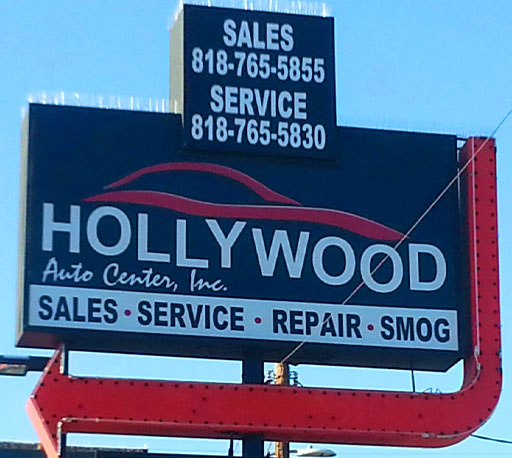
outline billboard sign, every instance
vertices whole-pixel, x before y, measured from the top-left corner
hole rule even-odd
[[[291,360],[298,362],[444,370],[469,352],[469,318],[466,298],[460,294],[466,276],[457,188],[453,186],[414,232],[406,237],[406,231],[458,170],[455,136],[338,127],[333,129],[334,156],[323,160],[301,158],[291,161],[277,157],[246,154],[205,155],[199,150],[181,150],[183,132],[180,115],[31,104],[29,111],[24,154],[24,187],[19,345],[53,347],[63,341],[73,348],[237,359],[255,350],[268,360],[278,360],[299,343],[308,342]]]
[[[335,122],[334,21],[332,17],[324,17],[184,5],[171,31],[171,105],[183,115],[183,145],[187,148],[227,152],[241,152],[254,155],[278,155],[316,157],[328,157],[332,148]]]

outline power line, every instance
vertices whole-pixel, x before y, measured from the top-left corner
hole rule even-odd
[[[449,190],[457,181],[475,159],[480,152],[495,135],[512,114],[512,107],[500,121],[489,135],[485,139],[478,149],[473,153],[455,175],[434,199],[425,210],[414,222],[403,236],[392,248],[397,249],[410,235]],[[306,338],[294,347],[289,353],[284,356],[280,362],[282,364],[286,363],[295,353],[307,343],[307,338]],[[364,286],[364,282],[361,282],[358,286],[354,288],[350,294],[342,301],[340,305],[344,305]],[[370,273],[372,275],[386,262],[389,257],[389,254],[384,257]],[[324,324],[329,320],[327,319],[321,324]]]
[[[494,438],[486,436],[474,434],[472,434],[471,437],[482,440],[499,443],[503,444],[512,445],[512,440],[502,439],[498,438]]]
[[[499,438],[492,438],[492,437],[475,434],[472,434],[471,437],[482,440],[498,443],[510,445],[512,445],[512,440],[503,439]],[[416,392],[416,387],[414,370],[411,369],[411,373],[412,387],[413,392]]]

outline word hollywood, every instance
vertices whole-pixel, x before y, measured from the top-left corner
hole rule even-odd
[[[402,259],[400,253],[391,246],[383,243],[370,244],[359,255],[345,238],[335,235],[326,235],[315,241],[309,231],[301,230],[297,237],[291,237],[287,229],[264,230],[255,223],[250,224],[244,220],[235,220],[227,230],[222,228],[218,220],[213,218],[190,221],[180,216],[171,222],[169,236],[174,238],[166,251],[151,251],[150,246],[150,216],[146,213],[137,213],[134,223],[123,210],[113,206],[98,206],[84,218],[84,209],[77,205],[70,205],[66,217],[56,221],[54,214],[54,204],[44,202],[42,224],[42,252],[53,252],[56,238],[64,244],[69,254],[79,254],[87,245],[96,254],[110,258],[135,251],[136,260],[164,264],[174,263],[177,268],[204,269],[218,266],[222,269],[237,268],[232,264],[238,241],[243,237],[250,240],[261,277],[274,277],[279,260],[284,261],[288,279],[301,279],[308,261],[317,279],[325,285],[340,286],[347,284],[355,277],[358,263],[361,278],[367,288],[378,293],[389,293],[398,289],[403,283],[408,271],[408,286],[411,291],[437,291],[444,285],[447,275],[447,263],[441,250],[434,245],[422,243],[408,243],[407,248],[407,259]],[[205,242],[210,240],[212,248],[207,257],[203,252],[201,257],[189,255],[190,242],[189,229],[191,225],[202,227]],[[392,266],[392,275],[385,281],[377,280],[373,271],[376,264],[382,257],[387,257],[386,262]],[[115,242],[107,244],[101,228],[103,220],[108,220],[118,228]],[[326,268],[325,261],[328,252],[337,252],[339,260],[336,272]],[[435,275],[426,279],[422,273],[422,264],[435,264]],[[81,272],[82,277],[88,277],[87,272]],[[172,282],[164,277],[160,282]],[[113,266],[110,274],[119,267]]]

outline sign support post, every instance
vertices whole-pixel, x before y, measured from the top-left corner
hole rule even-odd
[[[262,384],[264,377],[264,364],[263,360],[255,355],[250,355],[242,360],[242,382],[246,384]],[[263,436],[259,434],[252,435],[245,435],[242,442],[243,452],[243,458],[260,458],[264,456],[264,443]]]
[[[275,364],[275,381],[276,385],[289,385],[290,378],[289,371],[289,364],[280,362]],[[289,458],[289,443],[285,441],[279,441],[275,443],[275,458]]]

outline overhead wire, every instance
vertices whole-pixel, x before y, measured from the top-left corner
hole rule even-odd
[[[469,166],[473,162],[480,152],[495,135],[512,114],[512,107],[505,115],[476,151],[471,156],[425,210],[415,221],[400,240],[394,245],[394,249],[398,248],[410,235],[449,190],[454,185]],[[476,434],[472,434],[471,437],[481,440],[508,445],[512,445],[512,440],[497,438]],[[288,360],[307,343],[307,338],[294,347],[281,361],[282,365]],[[342,302],[340,305],[344,305],[365,285],[362,281]],[[387,254],[371,272],[371,276],[382,266],[389,257]],[[411,369],[412,392],[416,392],[416,384],[414,370]],[[323,324],[327,323],[326,319]]]
[[[486,137],[484,141],[467,160],[454,176],[433,200],[419,217],[414,222],[402,237],[392,248],[397,249],[411,234],[459,179],[480,152],[496,134],[512,114],[512,107],[500,121],[490,134]],[[293,348],[280,362],[281,364],[285,363],[308,342],[308,338],[306,337],[302,341]],[[362,280],[343,301],[339,305],[343,306],[365,285]],[[369,274],[372,275],[390,258],[388,253],[383,258]],[[322,324],[326,324],[329,319],[328,317]]]
[[[476,434],[471,434],[471,437],[482,440],[511,445],[512,445],[512,440],[505,439],[499,438],[494,438],[487,436]],[[416,386],[415,379],[414,370],[411,370],[411,376],[412,382],[413,392],[416,392]]]
[[[482,440],[498,443],[510,445],[512,445],[512,440],[503,439],[499,438],[495,438],[481,435],[476,434],[472,434],[471,437]]]

